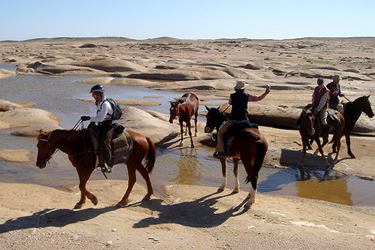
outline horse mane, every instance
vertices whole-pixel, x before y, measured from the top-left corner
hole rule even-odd
[[[43,137],[41,136],[47,136],[48,134],[48,139],[51,135],[52,131],[46,131],[40,130],[39,133],[38,137],[37,135],[37,140],[39,140]]]

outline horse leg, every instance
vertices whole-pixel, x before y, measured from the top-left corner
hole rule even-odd
[[[195,113],[195,137],[199,136],[198,135],[198,128],[197,124],[198,120],[198,109]]]
[[[337,148],[336,142],[335,141],[332,145],[332,153],[337,153],[337,150],[336,152]]]
[[[218,192],[220,192],[224,191],[227,185],[226,167],[227,162],[226,159],[227,158],[220,158],[220,160],[222,167],[223,183],[220,187],[219,186]]]
[[[85,204],[86,200],[86,197],[89,198],[94,205],[97,205],[98,201],[97,197],[86,189],[86,184],[93,170],[94,169],[84,169],[80,171],[79,168],[76,167],[79,177],[80,181],[79,188],[81,193],[81,197],[79,202],[75,205],[74,209],[78,209],[82,208],[83,204]]]
[[[338,156],[340,151],[341,143],[340,138],[338,138],[338,140],[337,138],[335,142],[337,145],[337,150],[336,155],[334,161],[335,163],[338,159]]]
[[[249,193],[246,199],[249,200],[245,203],[245,207],[251,207],[252,205],[253,203],[254,205],[255,199],[255,195],[256,197],[257,190],[253,188],[253,185],[251,185]]]
[[[180,124],[180,130],[181,138],[180,145],[178,146],[182,147],[183,145],[183,137],[184,139],[183,132],[183,121],[180,120],[179,122]]]
[[[128,183],[128,187],[122,199],[121,200],[116,206],[121,208],[125,207],[128,201],[129,196],[134,185],[136,181],[136,168],[135,164],[131,164],[130,162],[127,163],[128,169],[128,176],[129,178]]]
[[[348,149],[347,151],[350,157],[352,158],[356,158],[354,154],[352,153],[351,149],[350,134],[351,133],[347,133],[345,134],[346,142]]]
[[[192,137],[191,128],[191,124],[189,120],[188,122],[186,122],[188,130],[191,143],[191,148],[194,148],[194,145]]]
[[[326,164],[327,162],[327,161],[324,155],[323,149],[322,148],[322,144],[321,146],[320,141],[318,137],[315,139],[315,140],[318,146],[318,149],[321,154],[323,159]]]
[[[146,182],[147,188],[147,193],[143,199],[145,201],[146,201],[150,200],[153,193],[153,188],[150,179],[149,173],[144,167],[142,164],[139,164],[137,167],[138,172],[140,173]]]
[[[239,159],[237,158],[235,159],[233,159],[234,165],[233,174],[234,172],[235,180],[235,189],[234,187],[233,193],[238,193],[240,189],[239,179],[238,172],[238,167]]]
[[[305,160],[306,153],[306,149],[307,147],[308,141],[304,140],[302,140],[303,145],[302,158],[298,165],[303,165]]]
[[[251,207],[252,203],[253,205],[255,201],[255,197],[257,192],[257,184],[258,176],[256,175],[252,175],[250,179],[251,186],[250,189],[249,193],[246,199],[249,200],[245,203],[245,207]]]

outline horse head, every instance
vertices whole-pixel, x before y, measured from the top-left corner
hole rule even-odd
[[[366,96],[363,96],[354,101],[356,102],[358,100],[360,107],[361,111],[362,111],[370,118],[372,118],[374,115],[373,111],[371,107],[371,104],[369,100],[370,95]]]
[[[169,122],[172,123],[173,123],[173,120],[179,115],[178,112],[178,108],[179,102],[177,101],[171,101],[170,104],[171,104],[170,111],[170,117]]]
[[[315,122],[315,118],[311,110],[309,109],[303,108],[305,109],[302,109],[301,117],[301,121],[300,130],[303,129],[307,130],[308,134],[312,137],[315,133],[315,128],[314,124]]]
[[[37,146],[38,150],[38,152],[36,164],[40,169],[44,168],[51,157],[56,150],[56,148],[50,139],[52,134],[52,131],[46,132],[42,130],[40,130],[40,132],[37,138],[38,140]]]
[[[211,133],[215,128],[218,129],[219,129],[220,125],[226,120],[225,117],[225,115],[221,112],[220,112],[219,108],[210,108],[206,106],[205,106],[208,112],[207,111],[206,120],[205,133]]]

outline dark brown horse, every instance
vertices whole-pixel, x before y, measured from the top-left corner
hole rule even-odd
[[[303,153],[302,158],[300,163],[303,164],[305,160],[306,148],[310,145],[308,140],[313,140],[317,143],[319,152],[320,152],[325,163],[328,163],[324,155],[323,148],[327,142],[320,143],[320,137],[323,137],[323,131],[321,128],[321,123],[317,121],[313,113],[310,109],[309,105],[303,108],[300,116],[298,121],[299,129],[303,146]],[[337,150],[336,155],[334,161],[337,161],[341,145],[340,139],[342,137],[345,125],[345,121],[343,117],[339,112],[335,111],[336,118],[337,116],[340,121],[336,121],[329,116],[327,119],[327,124],[330,125],[330,129],[333,133],[333,137],[331,141],[337,145]]]
[[[351,152],[350,134],[354,128],[355,124],[359,118],[362,112],[364,112],[371,119],[374,115],[369,99],[370,95],[368,96],[363,96],[358,98],[352,102],[346,103],[345,106],[343,115],[345,119],[345,127],[344,132],[348,149],[347,151],[351,158],[355,158],[355,155]],[[337,144],[336,146],[335,142],[332,146],[334,153],[336,150]]]
[[[195,118],[195,136],[197,136],[197,124],[199,104],[199,99],[197,95],[191,92],[189,93],[185,93],[179,100],[171,102],[170,113],[170,117],[169,122],[172,123],[174,119],[178,118],[180,126],[181,139],[180,146],[183,146],[183,122],[185,122],[189,134],[191,142],[191,147],[194,147],[191,130],[191,124],[190,122],[194,114]]]
[[[239,192],[238,164],[241,159],[247,174],[246,183],[251,182],[251,185],[249,193],[247,197],[248,200],[244,206],[249,207],[255,202],[255,197],[257,189],[258,175],[263,163],[268,148],[268,144],[262,133],[257,128],[245,128],[239,135],[235,137],[232,143],[231,153],[234,164],[234,173],[236,180],[235,187],[233,191],[235,193]],[[228,119],[218,108],[209,108],[206,106],[208,112],[206,116],[207,120],[205,128],[205,133],[211,133],[215,128],[218,129],[223,122]],[[227,182],[226,174],[227,162],[226,158],[219,158],[222,166],[223,184],[220,186],[218,191],[222,191],[226,188]]]
[[[95,206],[98,202],[97,197],[86,189],[86,184],[92,173],[95,168],[96,156],[94,152],[89,130],[84,129],[82,130],[56,130],[47,132],[41,131],[38,137],[38,153],[36,165],[41,169],[45,167],[48,161],[57,149],[67,154],[74,167],[76,168],[80,181],[79,186],[81,193],[81,198],[74,208],[77,209],[81,208],[88,197]],[[121,200],[117,205],[119,207],[124,207],[128,200],[131,191],[136,181],[136,169],[140,173],[145,180],[147,185],[147,193],[143,200],[150,200],[153,190],[149,175],[152,171],[155,163],[156,155],[156,149],[154,143],[147,137],[135,132],[127,131],[133,140],[133,150],[126,163],[127,164],[129,180],[127,189],[125,194]],[[143,160],[145,165],[142,164]]]

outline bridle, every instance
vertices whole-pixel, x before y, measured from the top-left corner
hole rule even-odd
[[[208,121],[208,118],[207,121],[205,129],[206,133],[212,133],[216,127],[217,132],[218,131],[221,125],[224,121],[228,120],[228,119],[224,112],[226,111],[229,106],[227,108],[222,111],[220,111],[217,109],[210,109],[212,110],[216,110],[220,112],[216,113],[211,113],[211,117],[209,126],[207,126]],[[206,129],[208,127],[211,131],[212,132],[207,132]],[[223,121],[220,121],[220,116],[223,116]],[[212,117],[215,117],[215,119],[212,119]],[[211,112],[213,111],[209,111],[209,113]],[[211,135],[212,137],[212,134]]]
[[[48,138],[48,139],[41,138],[40,137],[39,142],[46,142],[48,146],[47,152],[47,156],[44,160],[44,164],[50,163],[49,162],[49,161],[52,157],[59,149],[56,150],[56,149],[50,154],[51,143],[50,142],[49,137],[50,137],[52,133],[51,132]]]
[[[55,153],[56,153],[60,150],[59,148],[55,148],[55,149],[49,156],[51,146],[50,139],[51,136],[53,131],[51,132],[50,132],[47,139],[43,138],[41,138],[40,137],[39,142],[46,142],[48,145],[47,156],[44,160],[44,164],[50,163],[49,162],[49,161]],[[78,127],[81,122],[83,127],[83,121],[80,119],[72,129],[72,130],[76,130]],[[66,140],[65,143],[71,137],[69,136]]]

